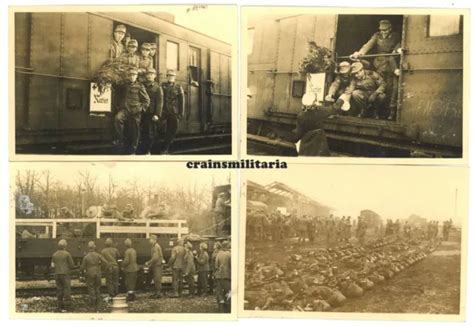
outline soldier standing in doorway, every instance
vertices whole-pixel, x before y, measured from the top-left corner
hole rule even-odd
[[[138,47],[138,41],[134,39],[131,39],[127,44],[127,52],[122,53],[121,57],[119,59],[121,63],[138,69],[140,61],[140,57],[136,54]]]
[[[125,25],[120,24],[115,27],[113,35],[113,39],[110,46],[110,59],[115,59],[121,57],[121,56],[124,51],[124,45],[122,42],[124,38],[126,33],[126,29]]]
[[[185,104],[183,87],[176,83],[176,72],[170,68],[167,72],[167,81],[162,84],[162,86],[164,97],[164,102],[163,111],[161,119],[166,122],[166,130],[164,144],[163,154],[168,154],[171,145],[175,137],[178,127],[178,123],[183,117]]]

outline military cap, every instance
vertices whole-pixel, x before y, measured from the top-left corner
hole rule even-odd
[[[141,48],[142,49],[150,50],[151,48],[150,44],[148,43],[142,43]]]
[[[186,242],[185,247],[189,249],[192,249],[192,244],[190,242]]]
[[[138,74],[138,69],[134,67],[130,67],[128,70],[128,74]]]
[[[132,47],[130,46],[138,47],[138,41],[135,39],[130,39],[127,45],[127,47]]]
[[[106,239],[105,244],[107,246],[112,246],[113,244],[113,242],[112,237],[111,239],[110,237]]]
[[[379,23],[379,29],[387,29],[391,27],[392,26],[390,21],[385,19],[384,20],[380,20]]]
[[[124,242],[124,243],[127,247],[131,247],[132,246],[132,242],[130,238],[127,238]]]
[[[350,62],[344,61],[340,63],[339,64],[339,73],[344,74],[346,74],[350,72],[351,68]]]
[[[65,239],[61,239],[58,243],[58,247],[63,248],[63,249],[66,248],[67,244],[67,241]]]
[[[148,67],[150,68],[147,68],[146,72],[147,74],[150,73],[156,74],[156,70],[152,67]],[[155,196],[157,196],[156,193]]]
[[[226,249],[230,249],[230,242],[228,241],[223,241],[222,244],[222,248]]]
[[[351,73],[354,74],[358,72],[363,69],[363,64],[359,62],[354,62],[351,66]]]
[[[171,69],[168,69],[167,72],[167,76],[176,76],[176,74],[175,70]]]
[[[126,33],[126,29],[125,25],[121,24],[116,26],[114,31],[117,32],[121,32]]]
[[[222,247],[222,246],[221,242],[217,241],[218,242],[214,243],[214,247],[218,249],[221,249]]]
[[[96,246],[94,242],[95,241],[89,241],[88,245],[88,249],[93,250],[97,247]]]
[[[157,44],[155,43],[149,43],[151,49],[157,49]]]
[[[149,238],[149,239],[153,239],[153,240],[157,241],[157,236],[153,234],[151,234]]]
[[[201,244],[200,242],[200,247],[203,249],[207,250],[208,248],[207,243],[202,242]]]

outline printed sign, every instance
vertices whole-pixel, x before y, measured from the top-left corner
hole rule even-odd
[[[91,83],[90,92],[90,113],[107,113],[111,112],[111,102],[112,98],[111,93],[111,87],[103,88],[99,87],[99,85],[95,83]]]
[[[325,87],[325,73],[317,73],[313,74],[307,74],[306,93],[312,93],[316,94],[316,103],[320,104],[324,101]]]

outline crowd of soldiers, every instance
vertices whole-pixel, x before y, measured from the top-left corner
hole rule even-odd
[[[439,221],[436,221],[432,220],[427,224],[426,229],[426,237],[429,241],[430,240],[438,238],[439,232]],[[444,241],[448,241],[450,231],[452,227],[452,221],[450,218],[449,220],[443,221],[442,232],[442,237]]]
[[[168,69],[166,74],[167,80],[160,85],[156,80],[158,71],[154,68],[154,58],[157,48],[156,43],[141,43],[139,55],[137,51],[139,45],[137,40],[132,38],[127,32],[125,25],[120,24],[115,27],[110,48],[110,61],[126,68],[127,82],[123,85],[115,85],[114,106],[115,113],[114,120],[114,126],[117,136],[116,144],[121,147],[124,154],[151,154],[157,133],[157,125],[165,129],[164,138],[164,143],[161,153],[168,154],[177,131],[179,121],[183,118],[185,102],[183,88],[176,81],[176,70]]]
[[[144,263],[144,271],[151,271],[152,278],[154,283],[154,292],[150,298],[157,299],[162,297],[162,279],[165,263],[172,271],[172,280],[173,292],[170,297],[182,297],[184,282],[188,285],[188,296],[192,297],[215,293],[219,312],[230,312],[231,264],[230,241],[214,242],[214,248],[210,256],[206,242],[201,243],[198,251],[193,250],[193,246],[188,242],[182,239],[178,240],[172,251],[170,259],[166,263],[163,256],[163,252],[154,234],[149,237],[150,249],[150,259]],[[106,238],[105,247],[99,252],[94,241],[88,242],[88,252],[82,260],[80,267],[76,267],[71,255],[67,250],[67,240],[61,239],[58,244],[58,250],[53,254],[51,266],[54,270],[57,290],[58,308],[59,312],[66,312],[71,310],[71,274],[72,270],[79,268],[87,286],[90,310],[98,312],[103,301],[101,294],[101,278],[105,276],[108,295],[105,299],[106,303],[119,294],[119,277],[122,270],[124,283],[127,294],[127,301],[134,301],[136,297],[135,293],[137,281],[137,275],[140,268],[137,262],[137,253],[134,248],[132,240],[128,238],[124,241],[126,249],[122,256],[111,238]],[[197,275],[197,288],[195,284],[195,275]]]

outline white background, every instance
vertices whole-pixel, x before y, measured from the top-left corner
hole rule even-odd
[[[16,326],[68,326],[72,327],[85,325],[92,326],[102,326],[106,325],[125,326],[132,324],[142,326],[170,325],[179,326],[192,326],[196,327],[213,325],[226,326],[267,326],[278,327],[290,324],[298,324],[298,326],[309,326],[320,325],[333,327],[348,326],[378,326],[382,324],[386,326],[402,326],[455,325],[459,327],[459,323],[411,322],[350,321],[330,320],[247,319],[241,319],[236,322],[140,322],[114,321],[32,321],[8,320],[9,302],[9,280],[15,276],[8,276],[9,259],[8,236],[8,206],[9,197],[8,148],[8,100],[9,88],[14,85],[7,85],[8,59],[8,6],[13,5],[62,5],[66,4],[77,5],[96,5],[103,4],[108,5],[131,4],[137,5],[146,4],[170,3],[170,1],[152,1],[140,0],[135,2],[115,0],[109,1],[100,0],[86,1],[53,0],[23,1],[2,0],[0,5],[1,10],[0,47],[1,66],[0,93],[1,108],[0,129],[2,135],[0,144],[1,158],[0,162],[1,168],[0,222],[0,268],[0,287],[2,291],[0,297],[0,319],[3,326],[11,325]],[[295,0],[287,1],[248,1],[244,0],[236,1],[218,1],[208,0],[203,2],[211,4],[228,4],[237,3],[241,5],[254,5],[258,4],[322,6],[341,7],[390,7],[413,8],[419,7],[462,8],[471,8],[472,4],[468,1],[423,1],[419,0],[377,1],[360,0],[356,1],[339,0],[323,1],[318,0],[308,1]],[[467,284],[468,290],[466,302],[467,321],[463,324],[472,324],[474,317],[472,301],[473,291],[472,278],[468,279]],[[473,224],[469,224],[469,249],[468,254],[472,254],[473,236]],[[471,277],[474,276],[473,260],[468,259],[468,271]],[[470,136],[469,145],[469,163],[474,152],[473,142]],[[474,115],[470,109],[470,126],[474,126],[473,119]],[[174,1],[174,3],[186,4],[191,1]],[[471,51],[471,70],[469,74],[472,79],[472,48]],[[468,31],[471,45],[472,41],[471,31]],[[474,84],[471,81],[471,92]],[[470,199],[472,204],[472,193]]]

